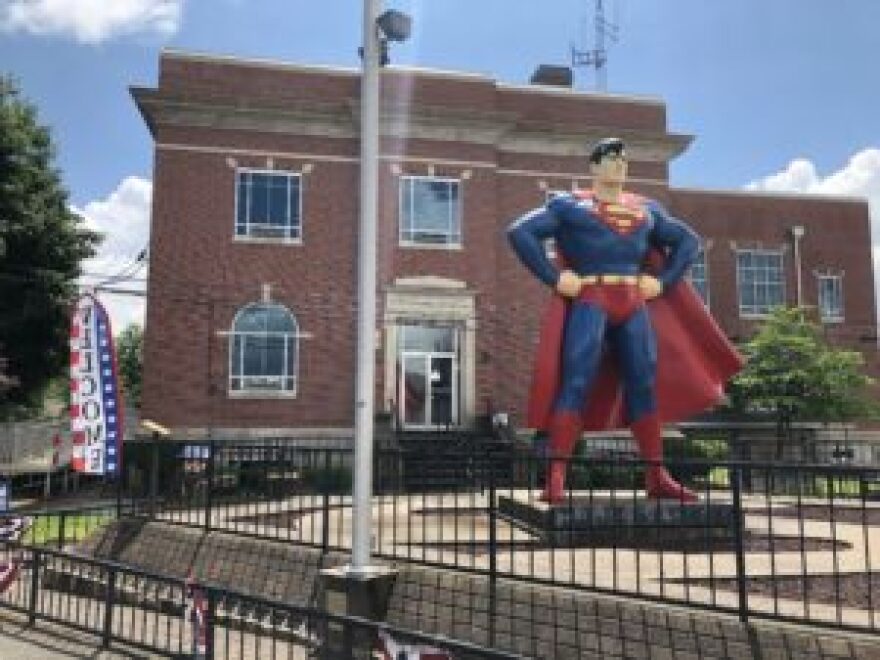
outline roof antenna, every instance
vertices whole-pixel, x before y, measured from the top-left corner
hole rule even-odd
[[[605,18],[604,0],[595,0],[595,28],[594,49],[589,49],[585,43],[583,49],[571,44],[571,57],[572,67],[594,68],[596,75],[595,90],[600,91],[607,91],[607,74],[606,67],[607,59],[606,40],[612,44],[618,42],[619,32],[619,26]]]

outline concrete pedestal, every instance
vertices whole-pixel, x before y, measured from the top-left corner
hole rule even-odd
[[[364,573],[352,573],[347,565],[323,570],[320,574],[323,610],[331,614],[353,616],[378,621],[385,619],[392,587],[397,573],[395,569],[383,566],[372,567]],[[372,630],[355,629],[340,622],[329,621],[327,625],[320,657],[329,660],[370,657],[373,640]]]
[[[553,545],[617,546],[622,547],[652,547],[705,546],[706,542],[734,540],[734,518],[732,504],[699,502],[690,504],[669,500],[650,500],[638,493],[635,498],[622,493],[613,497],[608,494],[596,494],[592,497],[575,495],[558,504],[547,504],[525,494],[499,497],[498,514],[512,524],[525,530]]]

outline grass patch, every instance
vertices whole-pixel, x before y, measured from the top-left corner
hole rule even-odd
[[[68,543],[80,540],[85,538],[115,519],[115,511],[109,509],[83,513],[51,514],[36,516],[32,525],[23,536],[22,541],[29,544],[40,545],[56,545],[60,542]]]

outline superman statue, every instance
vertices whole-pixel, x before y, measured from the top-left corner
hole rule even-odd
[[[527,424],[548,434],[551,458],[542,499],[552,504],[564,499],[566,464],[583,430],[599,431],[629,426],[647,466],[645,489],[648,497],[696,502],[696,494],[676,481],[663,466],[662,423],[683,419],[713,406],[723,395],[723,383],[741,368],[742,360],[683,276],[700,251],[699,239],[686,224],[669,216],[657,202],[623,191],[628,169],[624,144],[619,138],[599,140],[589,155],[593,189],[553,197],[545,206],[528,213],[510,226],[507,237],[524,266],[555,292],[543,322],[530,394]],[[546,256],[545,241],[554,238],[558,254],[557,263]]]

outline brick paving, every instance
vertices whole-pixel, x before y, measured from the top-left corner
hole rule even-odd
[[[0,658],[7,660],[55,660],[76,658],[100,660],[116,660],[122,658],[145,658],[156,657],[149,653],[121,645],[114,645],[109,649],[102,649],[98,637],[53,624],[41,623],[36,626],[27,626],[26,617],[0,608]]]
[[[107,649],[102,649],[98,633],[91,634],[39,620],[34,627],[27,625],[26,616],[0,608],[0,660],[48,660],[76,658],[107,660],[171,657],[183,657],[191,647],[190,627],[184,624],[181,616],[166,615],[140,608],[123,606],[115,609],[114,634],[162,649],[163,653],[148,652],[134,646],[115,642]],[[278,660],[307,660],[309,648],[302,643],[280,634],[271,634],[252,623],[253,628],[242,630],[218,626],[215,631],[214,649],[216,657],[226,660],[255,660],[260,658]],[[88,598],[65,595],[63,610],[83,610],[96,609],[96,604]],[[63,615],[62,611],[46,609],[46,614]]]

